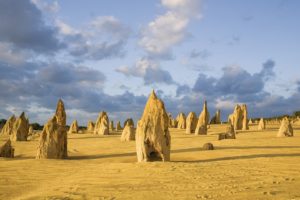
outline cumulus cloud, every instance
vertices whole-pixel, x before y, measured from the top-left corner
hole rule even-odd
[[[11,0],[7,1],[0,1],[0,41],[9,43],[15,46],[15,47],[40,53],[53,53],[65,46],[57,38],[57,30],[53,27],[47,26],[43,20],[42,12],[37,8],[35,4],[28,0],[21,1],[17,0]]]
[[[263,92],[264,87],[267,80],[275,75],[273,69],[275,65],[275,61],[269,60],[264,63],[261,71],[257,73],[251,74],[239,66],[228,66],[223,68],[223,74],[220,78],[208,77],[203,74],[199,74],[198,78],[193,88],[193,91],[202,93],[207,95],[214,94],[221,96],[232,95],[236,95],[242,97],[246,95],[249,99],[251,95],[254,95]]]
[[[126,25],[122,24],[119,20],[112,16],[98,16],[83,27],[78,29],[75,28],[66,23],[61,20],[57,19],[56,24],[65,41],[69,43],[69,47],[68,50],[72,56],[77,58],[95,60],[100,60],[110,58],[123,57],[125,54],[125,50],[124,48],[131,33],[131,30]]]
[[[59,11],[60,7],[57,1],[54,1],[50,3],[48,3],[42,0],[31,0],[32,3],[36,5],[39,9],[50,13],[57,13]]]
[[[157,83],[172,84],[176,84],[169,72],[165,70],[161,69],[157,62],[154,61],[150,59],[144,58],[142,58],[136,62],[134,66],[131,67],[125,66],[120,67],[116,69],[116,71],[123,74],[127,76],[131,76],[136,77],[143,78],[145,86],[146,85]]]
[[[172,57],[171,56],[172,47],[180,43],[186,38],[187,34],[187,27],[191,19],[200,16],[200,0],[162,0],[160,4],[167,9],[165,14],[159,16],[148,24],[142,31],[141,36],[139,43],[146,51],[150,57],[168,58]]]

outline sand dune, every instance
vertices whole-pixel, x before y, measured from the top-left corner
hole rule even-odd
[[[0,199],[147,199],[264,199],[300,199],[300,126],[294,128],[296,137],[286,138],[275,138],[279,125],[269,125],[265,131],[257,131],[257,125],[250,125],[250,131],[240,131],[236,140],[227,140],[217,141],[217,134],[225,130],[225,125],[211,125],[207,135],[197,136],[186,134],[185,130],[169,129],[172,137],[171,154],[171,162],[164,162],[136,163],[135,142],[120,142],[120,135],[98,136],[90,134],[75,134],[69,135],[68,143],[69,159],[63,160],[36,160],[35,158],[38,141],[12,142],[15,149],[15,159],[0,158]],[[217,150],[211,151],[201,151],[202,145],[207,142],[212,142]]]

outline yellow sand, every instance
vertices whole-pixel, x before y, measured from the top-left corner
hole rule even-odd
[[[273,126],[264,131],[256,131],[256,125],[250,125],[250,130],[238,134],[236,140],[226,140],[218,141],[216,134],[226,129],[224,125],[212,125],[207,136],[186,135],[184,130],[171,129],[172,141],[171,162],[167,163],[156,162],[150,163],[136,163],[135,148],[135,142],[120,142],[120,135],[102,136],[96,136],[89,134],[77,134],[69,135],[68,145],[69,155],[69,160],[35,160],[37,140],[25,142],[13,142],[16,158],[10,159],[0,158],[0,199],[105,199],[188,199],[252,199],[300,199],[300,127],[294,127],[295,137],[289,138],[275,138],[279,125]],[[217,149],[213,151],[201,151],[202,145],[207,142],[212,142]]]

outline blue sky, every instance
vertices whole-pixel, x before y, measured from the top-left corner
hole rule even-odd
[[[211,114],[220,109],[224,120],[231,111],[236,103],[244,103],[248,104],[250,117],[265,117],[282,114],[289,114],[296,110],[300,110],[300,45],[299,11],[300,2],[296,0],[255,0],[251,1],[229,0],[157,0],[150,1],[130,0],[101,0],[54,1],[38,0],[2,0],[0,6],[0,87],[5,89],[0,91],[0,118],[7,118],[12,114],[19,114],[24,110],[32,121],[43,123],[52,115],[58,98],[62,98],[66,105],[69,123],[76,118],[82,126],[90,119],[94,120],[100,111],[106,110],[112,120],[122,120],[131,117],[137,120],[141,115],[148,95],[153,87],[165,103],[167,111],[175,117],[180,112],[191,112],[200,113],[204,99],[208,100],[208,104]]]

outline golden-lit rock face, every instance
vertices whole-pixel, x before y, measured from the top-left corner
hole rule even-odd
[[[266,123],[264,119],[262,118],[261,118],[258,124],[258,130],[262,130],[266,129]]]
[[[88,133],[89,132],[93,132],[94,130],[94,126],[95,126],[94,122],[90,121],[88,121],[87,128]]]
[[[99,114],[95,124],[94,130],[94,134],[99,135],[109,135],[109,120],[108,116],[106,112],[103,112],[99,113]]]
[[[74,120],[70,126],[68,133],[71,134],[77,134],[79,131],[78,123],[77,120]]]
[[[67,115],[66,115],[64,103],[63,103],[62,99],[59,99],[57,105],[55,114],[57,121],[58,125],[62,126],[65,130],[65,132],[67,131],[66,126]],[[66,158],[68,155],[67,147],[68,141],[67,134],[65,134],[64,137],[64,146],[65,144],[64,149],[64,157]]]
[[[14,122],[15,124],[16,119],[15,115],[12,115],[6,122],[2,129],[0,133],[0,135],[7,136],[11,135],[13,130]]]
[[[190,112],[186,119],[186,133],[189,134],[193,133],[195,132],[198,120],[196,115],[195,112]]]
[[[57,120],[58,124],[62,126],[66,126],[66,114],[64,104],[62,100],[60,98],[57,104],[56,113],[55,113]]]
[[[153,90],[149,97],[147,102],[142,116],[137,125],[136,136],[136,146],[137,158],[138,162],[145,162],[155,160],[170,161],[170,155],[171,137],[168,128],[168,116],[163,103],[160,99],[159,100]]]
[[[179,113],[179,114],[176,118],[177,124],[177,128],[180,129],[186,129],[186,117],[184,113]]]
[[[249,123],[248,118],[248,111],[246,103],[245,105],[244,103],[241,107],[243,117],[242,115],[242,130],[248,130],[249,128],[248,121]]]
[[[26,117],[24,112],[19,116],[21,117],[17,118],[13,125],[13,128],[11,133],[10,138],[12,141],[27,141],[27,139],[29,131],[29,121]]]
[[[124,128],[122,132],[121,139],[121,141],[134,141],[135,139],[135,130],[133,125],[130,125],[130,121],[129,123],[128,121]]]
[[[65,155],[65,136],[67,135],[65,127],[59,124],[57,119],[55,115],[54,117],[47,122],[44,126],[43,130],[40,136],[39,144],[36,157],[38,159],[61,159],[66,158]]]
[[[205,101],[203,106],[202,113],[201,111],[197,124],[197,126],[195,131],[195,135],[206,135],[207,133],[207,128],[209,120],[209,114],[207,106],[207,102]]]
[[[293,128],[288,118],[286,116],[282,121],[278,132],[277,135],[277,137],[291,137],[295,134],[293,134],[293,131],[294,133]]]
[[[242,130],[243,128],[243,117],[244,113],[240,105],[236,105],[234,109],[234,111],[230,116],[229,114],[228,121],[229,122],[233,125],[235,131],[236,130]]]

